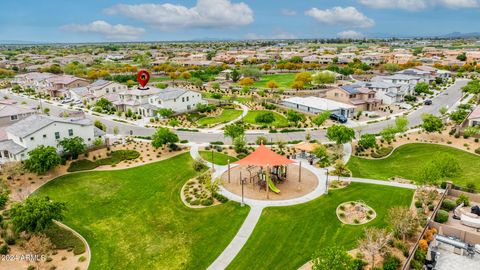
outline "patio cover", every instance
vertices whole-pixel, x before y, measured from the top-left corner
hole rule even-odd
[[[274,152],[268,148],[261,144],[256,150],[249,155],[242,159],[233,163],[234,164],[243,165],[266,166],[272,166],[287,165],[295,162],[285,157]]]
[[[295,145],[294,144],[294,148],[302,151],[311,152],[320,145],[316,143],[305,142],[301,142]]]

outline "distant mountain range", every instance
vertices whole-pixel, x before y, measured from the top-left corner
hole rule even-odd
[[[460,33],[462,32],[454,32],[445,34],[435,35],[426,36],[428,35],[404,35],[384,33],[367,33],[364,35],[368,38],[377,39],[400,38],[408,39],[409,38],[443,38],[447,39],[464,38],[480,38],[480,32]],[[37,41],[15,40],[0,40],[0,45],[27,45],[50,44],[56,44],[56,43]],[[225,41],[236,41],[244,39],[222,38],[218,38],[205,37],[201,38],[196,38],[187,41],[192,41],[197,42],[202,41],[206,42]],[[113,43],[111,42],[87,42],[88,44],[107,43]],[[115,43],[128,43],[126,42],[112,42]],[[167,41],[156,41],[159,42],[169,42]],[[138,41],[141,42],[148,42],[146,41]],[[147,41],[150,42],[157,42],[155,41]],[[306,39],[312,39],[311,37]]]

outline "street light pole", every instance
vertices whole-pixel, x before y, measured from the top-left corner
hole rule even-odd
[[[327,172],[326,175],[326,194],[328,194],[328,179],[329,173],[327,168],[326,171]]]
[[[212,160],[211,158],[212,162],[211,161],[212,164],[212,171],[214,171],[214,152],[213,147],[211,151],[212,153]]]

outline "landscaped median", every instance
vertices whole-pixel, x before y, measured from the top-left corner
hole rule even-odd
[[[215,260],[234,237],[249,211],[249,207],[240,207],[239,203],[231,202],[203,209],[192,209],[183,204],[180,197],[181,188],[186,182],[200,173],[193,170],[193,161],[187,152],[166,160],[123,170],[85,172],[65,175],[49,182],[39,189],[33,196],[48,196],[53,200],[66,202],[68,207],[65,218],[62,222],[74,229],[86,239],[90,246],[92,254],[90,269],[205,269]]]

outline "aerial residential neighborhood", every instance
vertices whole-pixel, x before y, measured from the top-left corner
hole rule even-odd
[[[351,270],[480,270],[480,63],[479,0],[458,1],[416,0],[289,1],[283,0],[87,1],[4,1],[0,15],[0,270],[174,269]]]

